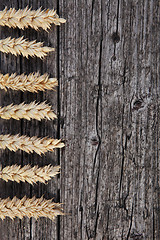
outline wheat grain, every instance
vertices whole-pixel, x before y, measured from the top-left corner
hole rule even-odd
[[[27,182],[31,184],[38,182],[45,183],[53,177],[55,177],[59,172],[60,166],[56,166],[54,167],[50,165],[42,167],[38,167],[38,166],[31,167],[30,165],[26,165],[23,167],[16,165],[11,165],[13,166],[8,166],[4,168],[3,169],[1,165],[0,168],[0,178],[6,181],[7,183],[10,179],[10,181],[15,181],[19,183],[21,181],[23,182]]]
[[[41,10],[41,8],[40,8],[36,10],[32,10],[27,7],[24,9],[19,9],[17,12],[14,8],[10,8],[9,11],[6,7],[3,11],[0,11],[0,25],[3,26],[8,26],[9,28],[13,27],[14,28],[19,27],[17,28],[22,29],[30,27],[36,29],[34,30],[38,30],[38,28],[41,28],[47,31],[49,29],[50,29],[52,23],[56,25],[61,25],[59,24],[64,23],[67,21],[64,19],[59,17],[54,9]]]
[[[42,119],[46,119],[50,120],[56,118],[58,118],[57,117],[53,111],[51,110],[51,106],[50,106],[44,102],[40,103],[32,102],[29,104],[22,103],[18,105],[15,105],[11,104],[2,108],[1,106],[0,109],[0,117],[4,119],[8,119],[12,118],[18,120],[22,119],[23,118],[28,120],[35,119],[40,121]]]
[[[27,58],[29,56],[33,57],[36,56],[42,59],[44,57],[48,54],[47,53],[56,50],[53,48],[48,47],[44,46],[43,48],[43,43],[41,42],[36,42],[36,40],[30,41],[27,40],[22,37],[16,39],[14,38],[8,37],[8,38],[0,40],[0,51],[4,53],[10,53],[16,56],[19,55],[21,55]]]
[[[34,217],[36,220],[40,217],[45,217],[54,220],[57,215],[64,215],[63,210],[60,203],[54,203],[51,199],[47,200],[42,197],[37,199],[34,197],[29,199],[26,196],[21,199],[19,199],[15,197],[11,200],[10,198],[4,199],[0,199],[0,217],[1,219],[5,219],[7,217],[11,218],[12,220],[16,217],[20,218],[21,220],[24,216],[29,218]]]
[[[40,155],[45,153],[48,151],[54,151],[55,148],[60,148],[64,147],[64,143],[62,143],[60,139],[55,139],[44,137],[46,138],[38,138],[35,136],[32,137],[15,135],[0,135],[0,148],[3,149],[7,148],[12,151],[16,152],[19,149],[28,153],[32,153],[35,152]]]
[[[53,90],[57,85],[58,87],[58,82],[56,78],[49,78],[49,75],[46,73],[42,75],[38,74],[40,73],[38,72],[34,73],[31,73],[28,75],[23,74],[19,75],[18,75],[15,73],[10,75],[8,74],[2,75],[4,74],[0,74],[0,88],[6,90],[8,89],[25,91],[34,92],[42,91],[47,90]]]

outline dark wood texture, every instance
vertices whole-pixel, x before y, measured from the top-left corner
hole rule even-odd
[[[57,76],[59,80],[59,86],[56,93],[52,91],[35,94],[9,91],[5,92],[1,90],[0,102],[2,106],[11,103],[29,102],[33,100],[41,101],[46,99],[57,111],[59,117],[57,121],[7,121],[0,119],[1,132],[5,133],[60,137],[65,140],[66,146],[64,150],[54,153],[49,153],[40,158],[35,154],[28,155],[21,152],[14,153],[7,151],[1,151],[1,162],[3,166],[14,164],[37,164],[41,166],[50,163],[54,165],[61,163],[61,173],[59,177],[50,181],[48,185],[38,184],[32,187],[28,184],[5,183],[0,180],[0,198],[17,196],[40,197],[43,193],[46,198],[54,197],[56,201],[64,202],[64,210],[68,215],[58,218],[53,222],[43,218],[37,221],[25,219],[12,221],[8,218],[0,223],[0,240],[12,239],[69,240],[75,239],[92,240],[114,240],[124,239],[141,240],[160,239],[160,163],[159,159],[160,115],[159,42],[159,30],[160,8],[158,0],[96,0],[89,1],[79,0],[71,1],[67,0],[25,1],[6,0],[0,3],[0,9],[7,7],[23,8],[28,5],[36,9],[41,6],[45,8],[56,8],[61,16],[67,19],[67,23],[59,28],[53,26],[49,34],[42,31],[37,32],[30,29],[23,31],[16,29],[0,28],[1,39],[10,35],[16,37],[23,35],[31,40],[36,39],[56,48],[56,52],[51,54],[43,61],[35,58],[27,60],[22,58],[9,55],[1,54],[0,67],[2,73],[23,72],[29,73],[38,70],[42,73],[47,72],[52,76]]]

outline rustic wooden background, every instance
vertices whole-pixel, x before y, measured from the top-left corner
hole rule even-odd
[[[33,100],[41,101],[46,100],[53,105],[59,117],[57,121],[32,121],[0,120],[1,133],[20,134],[57,137],[65,140],[66,146],[64,150],[53,153],[48,153],[42,158],[33,153],[29,155],[20,151],[15,153],[6,150],[0,152],[2,165],[20,164],[45,165],[50,163],[54,165],[61,164],[61,175],[46,185],[40,184],[32,186],[26,183],[19,184],[0,181],[0,197],[3,198],[16,196],[22,198],[25,194],[29,197],[43,195],[47,198],[51,198],[64,203],[64,210],[68,215],[64,217],[58,217],[55,222],[42,218],[37,221],[33,219],[11,220],[7,218],[3,221],[0,220],[0,240],[17,239],[52,240],[92,239],[101,240],[130,239],[135,240],[148,239],[160,240],[160,164],[159,160],[160,142],[160,94],[159,63],[159,30],[160,8],[158,0],[59,0],[32,0],[0,0],[0,11],[7,7],[23,8],[28,5],[36,9],[40,7],[45,8],[55,8],[62,17],[66,18],[67,23],[59,28],[54,27],[47,33],[43,31],[10,29],[6,27],[0,27],[1,38],[24,36],[30,40],[35,39],[56,48],[56,52],[51,54],[43,61],[36,58],[27,60],[21,57],[15,57],[11,55],[0,54],[0,69],[2,73],[29,73],[34,71],[47,72],[53,77],[57,76],[59,80],[59,86],[56,92],[48,91],[35,94],[1,90],[0,99],[0,104],[4,106],[11,103],[29,102]]]

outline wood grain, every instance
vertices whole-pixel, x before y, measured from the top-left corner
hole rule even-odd
[[[23,220],[16,219],[14,222],[9,219],[0,222],[0,226],[2,230],[0,234],[0,239],[4,240],[7,239],[57,239],[58,232],[57,228],[58,220],[53,221],[43,218],[37,220],[24,218]],[[11,72],[18,72],[19,74],[24,72],[27,74],[31,72],[39,71],[41,74],[47,72],[49,73],[51,77],[56,77],[57,73],[57,53],[52,53],[43,61],[37,58],[29,58],[28,60],[21,57],[13,57],[10,55],[1,54],[1,68],[3,73]],[[43,195],[46,199],[52,198],[56,201],[58,201],[58,178],[50,181],[47,185],[41,184],[37,184],[33,187],[28,184],[16,184],[12,183],[4,184],[2,181],[1,193],[1,197],[15,196],[22,197],[26,195],[30,197],[34,196],[39,197]],[[19,121],[1,121],[1,126],[6,129],[6,133],[19,133],[23,135],[36,136],[42,137],[44,136],[57,137],[57,121],[27,121],[23,120]],[[8,151],[4,151],[2,157],[4,166],[17,163],[23,165],[27,164],[43,166],[48,164],[57,165],[58,163],[57,153],[49,153],[41,157],[35,154],[31,154],[29,155],[23,152],[15,153],[11,153]],[[12,102],[19,103],[24,101],[28,103],[34,100],[39,101],[43,101],[45,100],[53,106],[53,108],[57,113],[57,93],[54,91],[50,91],[43,93],[34,94],[25,92],[25,93],[9,91],[7,93],[1,90],[1,105],[6,105]],[[36,39],[39,41],[43,41],[45,45],[57,48],[57,31],[56,27],[52,27],[52,30],[48,33],[41,31],[37,32],[33,29],[21,30],[11,30],[7,28],[1,28],[1,38],[11,34],[18,37],[23,35],[30,40]],[[36,9],[43,5],[43,8],[57,8],[56,0],[51,3],[48,1],[42,2],[44,1],[5,1],[4,5],[0,5],[2,10],[6,4],[8,7],[23,8],[28,5],[34,9]],[[6,96],[10,94],[8,99]],[[11,69],[11,64],[13,65]]]
[[[1,151],[1,162],[3,166],[14,164],[36,164],[43,166],[50,163],[54,165],[61,163],[61,173],[57,180],[51,180],[48,185],[38,184],[32,187],[28,184],[5,183],[0,180],[0,197],[22,197],[26,195],[30,197],[43,195],[47,198],[53,198],[64,203],[64,210],[68,215],[58,218],[53,222],[43,218],[37,221],[25,219],[12,221],[8,218],[0,223],[0,240],[14,239],[71,240],[75,239],[96,240],[117,240],[122,239],[141,240],[160,239],[160,166],[159,157],[160,115],[159,44],[159,31],[160,7],[158,1],[150,0],[135,1],[131,0],[103,0],[47,1],[38,0],[32,1],[27,0],[23,1],[7,0],[0,4],[1,11],[5,6],[19,8],[23,8],[28,5],[36,9],[40,7],[45,8],[57,8],[60,15],[68,21],[58,29],[54,25],[49,33],[42,31],[37,32],[31,29],[23,31],[16,29],[0,28],[1,39],[9,36],[18,37],[23,35],[30,40],[44,41],[45,45],[56,47],[56,52],[51,54],[43,61],[36,58],[29,60],[4,54],[0,55],[1,72],[4,74],[8,72],[27,73],[39,70],[41,74],[47,72],[53,77],[58,77],[59,85],[57,93],[51,91],[35,94],[1,90],[0,105],[15,103],[47,100],[57,112],[59,117],[57,121],[28,121],[4,120],[0,119],[1,133],[21,134],[64,138],[66,146],[64,150],[46,154],[41,158],[35,154],[29,155],[21,152],[15,153],[7,151]]]
[[[61,201],[64,202],[65,211],[70,215],[66,218],[61,218],[61,239],[118,239],[160,239],[159,222],[159,131],[159,92],[160,88],[158,71],[159,67],[158,56],[158,26],[159,8],[158,1],[75,1],[73,2],[60,0],[60,10],[67,19],[65,30],[60,33],[60,70],[62,74],[60,79],[61,95],[61,117],[64,123],[62,127],[63,136],[66,140],[66,147],[61,159],[62,170],[61,179]]]

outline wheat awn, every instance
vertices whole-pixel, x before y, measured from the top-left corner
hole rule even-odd
[[[34,92],[42,91],[47,90],[53,90],[57,85],[58,87],[58,82],[56,78],[49,78],[49,75],[46,73],[42,75],[38,74],[40,73],[38,72],[34,73],[31,73],[28,75],[23,74],[19,75],[15,74],[17,73],[10,74],[12,75],[7,74],[3,75],[4,74],[0,74],[0,88],[6,90],[8,89],[25,91]]]
[[[47,31],[49,29],[50,29],[52,23],[56,25],[60,25],[61,23],[65,23],[66,21],[65,19],[61,18],[57,15],[56,10],[52,9],[43,10],[40,8],[36,10],[31,10],[31,8],[26,7],[25,9],[21,9],[17,10],[14,8],[7,9],[6,7],[3,11],[0,11],[0,25],[3,26],[7,26],[10,28],[14,28],[19,27],[17,28],[22,29],[30,27],[36,30],[37,30],[40,28],[41,28]]]
[[[36,40],[30,41],[27,40],[22,37],[16,39],[14,38],[8,37],[8,38],[0,40],[0,51],[4,53],[10,53],[16,56],[19,55],[21,55],[27,58],[30,56],[32,57],[36,56],[42,59],[43,58],[50,52],[55,50],[56,49],[49,47],[45,46],[44,47],[42,42],[36,42]]]
[[[7,148],[11,151],[17,152],[15,151],[20,150],[27,152],[27,153],[31,153],[35,152],[40,155],[46,153],[47,151],[51,151],[52,152],[57,148],[62,148],[64,147],[64,143],[59,139],[47,138],[48,137],[42,138],[37,138],[36,136],[30,137],[22,135],[23,136],[15,135],[0,135],[0,147],[1,149],[5,149]]]
[[[35,217],[33,218],[37,219],[40,217],[45,217],[54,220],[57,215],[64,215],[63,210],[60,203],[55,203],[51,200],[53,199],[48,200],[43,198],[44,197],[38,198],[34,197],[30,199],[25,196],[21,200],[16,197],[12,199],[9,198],[5,199],[0,199],[0,217],[1,219],[5,219],[7,217],[11,218],[12,220],[16,217],[20,218],[21,219],[24,217],[29,217],[27,218]]]

